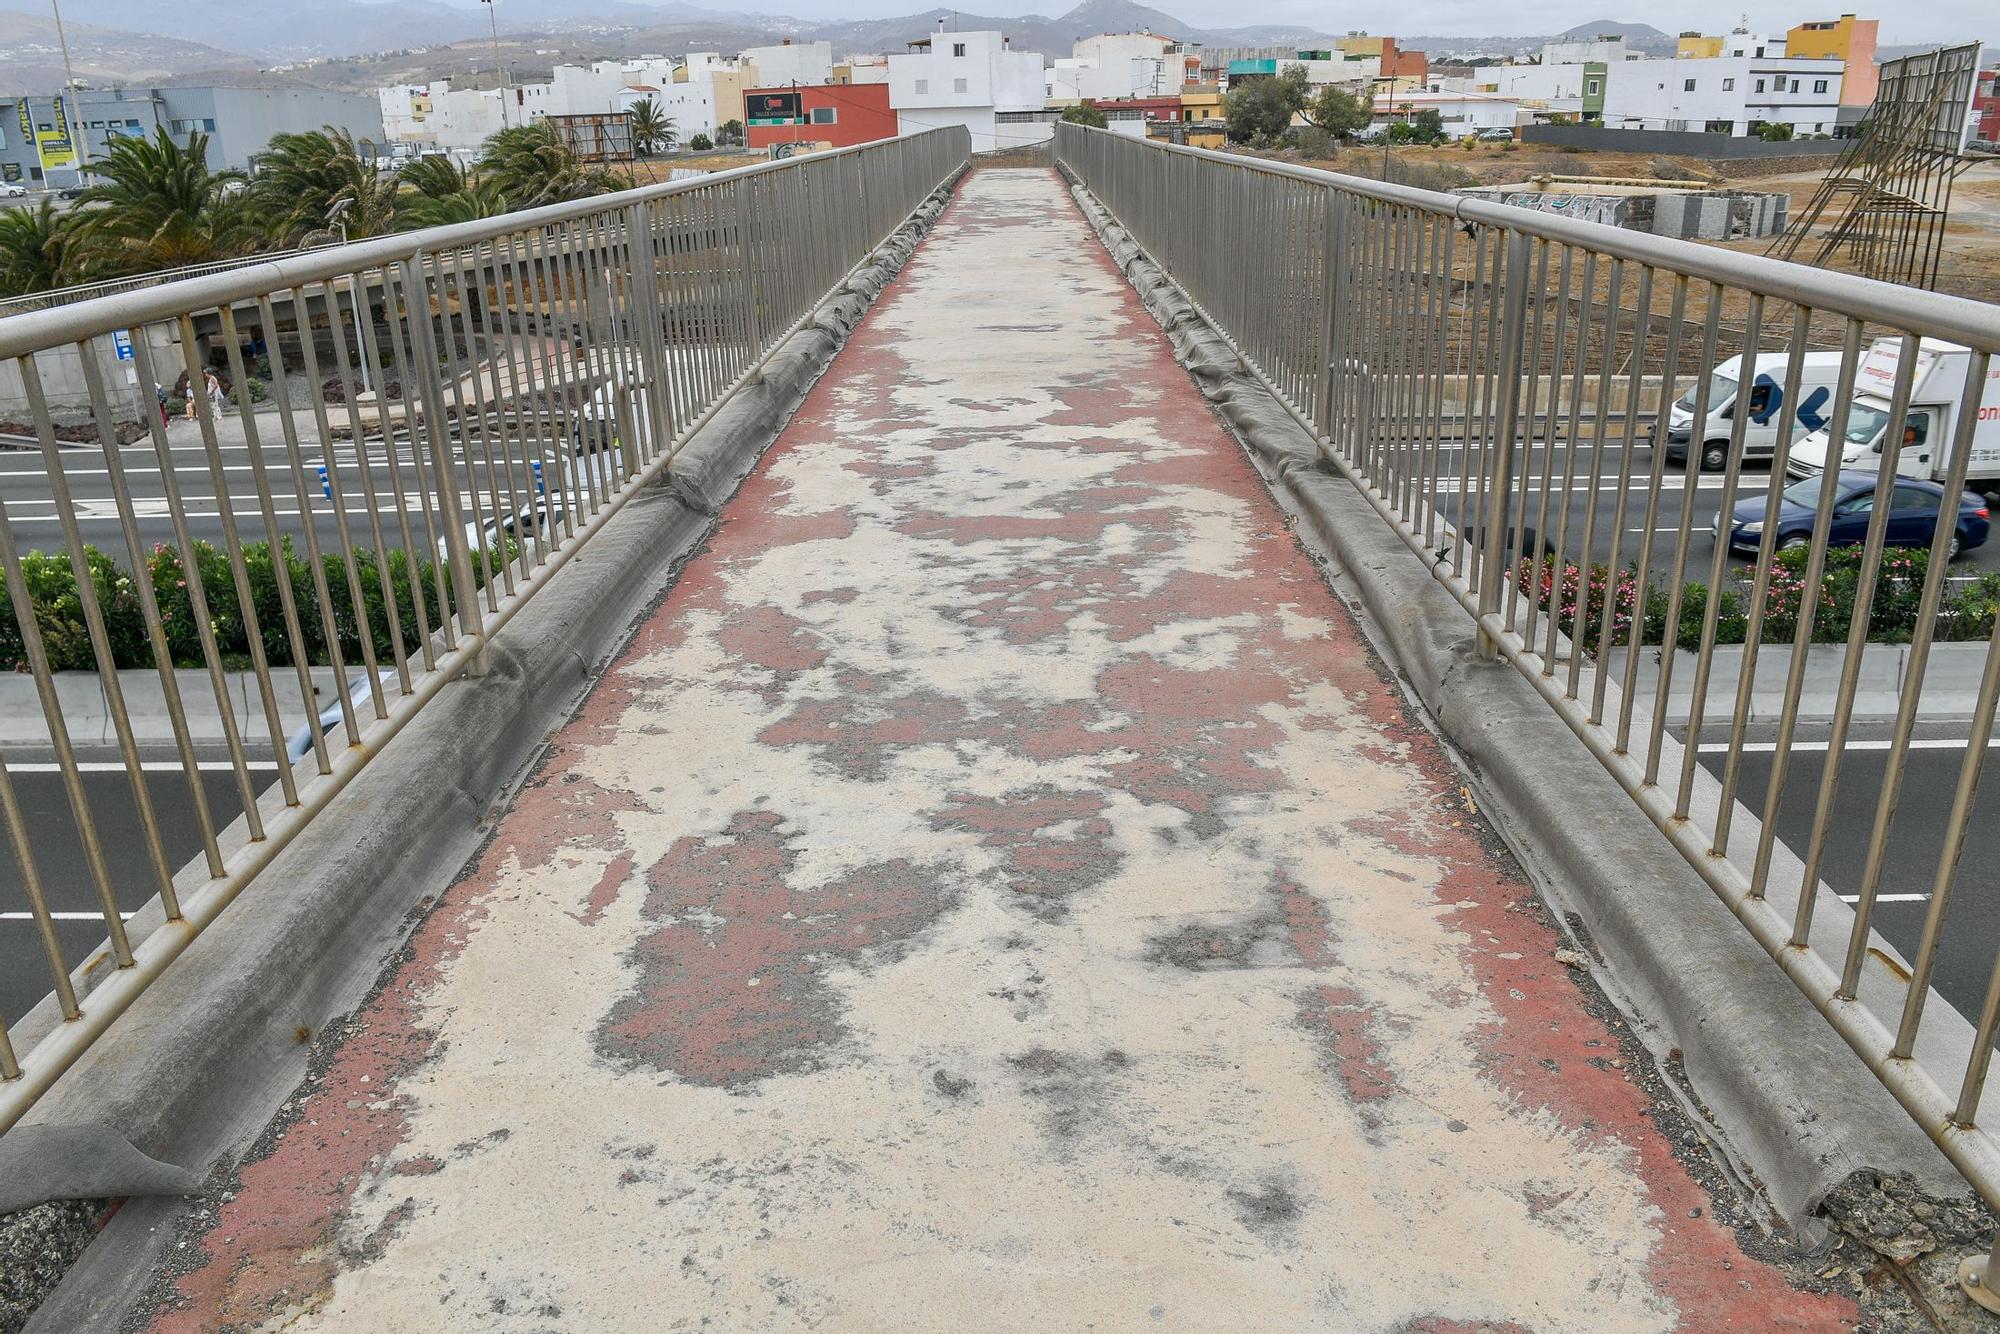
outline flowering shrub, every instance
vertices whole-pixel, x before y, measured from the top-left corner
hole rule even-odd
[[[1516,576],[1522,595],[1542,614],[1553,614],[1562,633],[1574,639],[1579,598],[1584,611],[1583,650],[1594,654],[1600,646],[1607,591],[1612,602],[1612,646],[1630,643],[1634,619],[1640,619],[1639,643],[1664,644],[1670,591],[1654,585],[1645,592],[1642,611],[1635,565],[1627,564],[1614,575],[1602,563],[1586,566],[1523,558]],[[1868,641],[1907,644],[1917,631],[1929,552],[1890,548],[1881,553],[1868,610]],[[1864,549],[1859,545],[1828,550],[1813,611],[1812,643],[1846,642],[1860,599]],[[1934,634],[1938,641],[1981,640],[1991,635],[2000,613],[2000,573],[1985,572],[1967,582],[1948,584],[1940,599]],[[1805,602],[1807,549],[1778,552],[1770,570],[1759,638],[1762,643],[1790,643],[1795,639]],[[1717,605],[1715,643],[1742,644],[1749,635],[1751,581],[1743,578],[1722,588]],[[1673,638],[1677,648],[1698,649],[1711,592],[1705,584],[1690,581],[1683,586]]]

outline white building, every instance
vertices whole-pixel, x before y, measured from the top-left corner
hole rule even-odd
[[[1643,52],[1626,48],[1621,36],[1607,36],[1592,39],[1546,43],[1542,49],[1541,62],[1544,66],[1595,63],[1613,63],[1645,59]]]
[[[712,80],[705,78],[698,82],[629,85],[619,91],[615,110],[628,112],[638,101],[651,100],[660,113],[670,120],[676,136],[683,143],[697,133],[714,137],[717,127]]]
[[[1106,100],[1175,95],[1184,84],[1199,81],[1199,58],[1190,54],[1175,40],[1148,32],[1091,35],[1074,42],[1071,57],[1054,61],[1045,74],[1045,93],[1050,101]]]
[[[1481,89],[1487,88],[1501,96],[1512,98],[1531,111],[1579,118],[1583,114],[1586,93],[1594,100],[1601,97],[1611,67],[1580,64],[1497,66],[1484,72],[1493,77]],[[1636,70],[1651,62],[1625,62],[1616,67],[1621,71]]]
[[[843,62],[847,72],[847,82],[854,85],[877,84],[886,84],[889,80],[888,56],[858,53],[849,57]],[[836,68],[836,82],[840,79]]]
[[[476,149],[489,137],[503,128],[503,102],[500,90],[455,90],[442,78],[423,85],[399,85],[378,90],[387,140],[434,147],[447,151]]]
[[[899,133],[907,134],[942,125],[965,125],[971,132],[974,153],[1046,141],[1053,133],[1045,119],[1002,123],[995,118],[1000,113],[1040,112],[1046,96],[1042,57],[1037,53],[1011,51],[1007,38],[997,31],[940,32],[910,44],[910,52],[889,57],[890,106],[897,112]]]
[[[1795,135],[1832,134],[1838,122],[1843,66],[1839,60],[1778,57],[1727,56],[1648,61],[1609,70],[1602,120],[1605,127],[1723,133],[1747,136],[1763,123],[1789,124]]]
[[[795,43],[788,40],[778,45],[747,48],[741,53],[742,64],[755,66],[754,87],[776,87],[792,83],[807,85],[827,84],[833,81],[833,60],[831,43],[827,41]]]
[[[1403,91],[1376,95],[1373,106],[1373,120],[1378,125],[1413,119],[1427,109],[1439,112],[1446,134],[1453,138],[1462,138],[1483,129],[1496,128],[1515,129],[1519,118],[1521,104],[1514,98],[1495,93],[1460,92]]]

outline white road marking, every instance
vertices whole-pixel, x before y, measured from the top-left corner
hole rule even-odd
[[[76,912],[62,911],[48,913],[50,920],[58,922],[76,921],[103,922],[102,912]],[[36,919],[33,913],[21,911],[0,911],[0,921],[32,921]],[[120,912],[121,919],[127,921],[136,916],[136,912]]]
[[[1926,738],[1910,740],[1908,748],[1914,750],[1965,750],[1969,744],[1969,738],[1953,739]],[[1844,750],[1873,752],[1888,751],[1893,743],[1887,739],[1857,740],[1851,739],[1845,742]],[[1830,741],[1795,741],[1790,748],[1792,752],[1826,752],[1830,747]],[[1742,747],[1743,753],[1775,753],[1778,745],[1774,742],[1747,742]],[[1698,753],[1726,753],[1731,747],[1725,742],[1700,744]],[[1988,749],[2000,748],[2000,736],[1988,741]]]
[[[62,772],[62,766],[54,762],[10,763],[5,764],[7,774],[53,774]],[[117,761],[77,762],[76,769],[83,773],[126,773],[126,765]],[[177,761],[143,761],[139,767],[145,772],[183,772],[183,765]],[[203,772],[233,772],[235,767],[230,761],[199,761],[195,767]],[[274,761],[249,761],[245,766],[247,770],[276,772],[278,767]]]
[[[1930,899],[1929,893],[1892,893],[1886,894],[1878,893],[1875,898],[1876,904],[1925,902]],[[1853,904],[1860,902],[1860,894],[1842,894],[1838,896],[1844,903]]]

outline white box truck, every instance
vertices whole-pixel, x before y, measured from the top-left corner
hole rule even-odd
[[[1755,358],[1743,435],[1743,451],[1745,459],[1772,458],[1778,449],[1780,431],[1789,427],[1791,442],[1827,424],[1840,380],[1841,355],[1838,351],[1804,353],[1797,399],[1786,411],[1784,386],[1789,372],[1789,353],[1761,353]],[[1742,356],[1734,357],[1717,364],[1711,374],[1704,419],[1698,431],[1693,420],[1699,384],[1692,386],[1672,405],[1658,428],[1658,441],[1672,461],[1681,462],[1694,452],[1703,471],[1720,471],[1726,466],[1742,382]]]
[[[1900,428],[1903,445],[1896,464],[1898,474],[1942,482],[1951,467],[1950,451],[1965,412],[1976,413],[1965,485],[1968,490],[1985,493],[2000,491],[2000,356],[1991,359],[1977,402],[1964,401],[1970,352],[1962,346],[1927,338],[1918,344],[1908,409]],[[1889,437],[1896,381],[1900,368],[1903,339],[1893,337],[1876,340],[1857,371],[1854,397],[1838,454],[1838,467],[1871,469]],[[1786,470],[1796,478],[1820,474],[1828,462],[1829,432],[1822,428],[1796,444]]]

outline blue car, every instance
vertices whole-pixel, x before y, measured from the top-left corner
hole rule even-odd
[[[1946,488],[1929,481],[1899,476],[1894,479],[1885,536],[1886,546],[1929,548],[1940,509],[1945,502]],[[1838,476],[1828,538],[1829,547],[1863,544],[1878,500],[1877,478],[1872,472],[1844,470]],[[1790,550],[1808,545],[1816,527],[1823,477],[1811,477],[1788,486],[1781,494],[1776,517],[1775,550]],[[1983,498],[1967,493],[1958,498],[1956,527],[1948,549],[1949,559],[1985,544],[1989,529],[1989,511]],[[1731,550],[1753,552],[1760,546],[1767,520],[1764,495],[1739,501],[1732,512],[1728,539]],[[1712,525],[1719,535],[1721,514]]]

